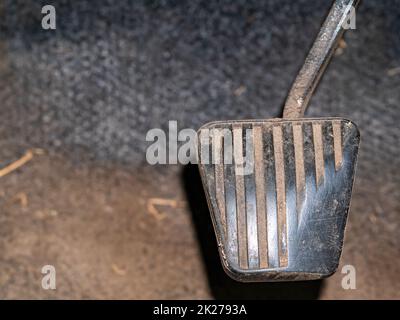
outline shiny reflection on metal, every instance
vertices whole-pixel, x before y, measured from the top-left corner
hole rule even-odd
[[[238,281],[268,281],[307,280],[325,277],[333,273],[337,268],[342,247],[344,231],[350,200],[359,140],[359,133],[355,125],[347,120],[334,118],[329,119],[269,120],[260,120],[210,123],[200,129],[228,130],[233,137],[234,163],[224,165],[224,170],[219,169],[220,164],[199,164],[200,171],[213,220],[222,262],[227,273]],[[217,153],[224,154],[224,145],[209,138],[210,147],[199,145],[199,153],[206,149],[216,150],[214,143],[218,143]],[[252,162],[251,171],[246,173],[242,169],[246,161]],[[220,186],[225,185],[224,192],[225,200],[221,201]],[[251,135],[246,135],[244,131],[250,131]],[[340,157],[340,168],[336,167]]]

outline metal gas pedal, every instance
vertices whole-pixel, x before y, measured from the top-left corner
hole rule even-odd
[[[232,122],[216,122],[205,125],[199,131],[201,142],[199,150],[201,162],[199,167],[210,208],[222,261],[226,271],[235,279],[243,281],[303,280],[320,278],[332,274],[337,268],[341,251],[345,224],[349,207],[359,140],[359,133],[355,125],[347,120],[336,118],[320,119],[236,121]]]
[[[238,281],[283,281],[320,279],[336,271],[341,253],[352,188],[360,135],[356,125],[347,119],[334,118],[303,119],[304,112],[343,31],[342,25],[358,0],[336,0],[333,5],[290,91],[284,108],[283,119],[213,122],[205,125],[198,131],[198,142],[199,168],[209,205],[223,265],[228,274]]]

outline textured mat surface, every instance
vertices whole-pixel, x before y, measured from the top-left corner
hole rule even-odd
[[[62,165],[73,170],[80,165],[89,169],[68,179],[78,179],[73,188],[61,190],[50,200],[45,197],[46,191],[28,184],[23,191],[44,207],[62,205],[67,192],[79,186],[79,181],[92,181],[91,169],[100,166],[127,171],[133,181],[138,181],[136,170],[147,172],[150,180],[162,179],[164,184],[144,184],[143,188],[149,188],[148,195],[132,192],[132,199],[118,197],[118,201],[134,203],[147,197],[181,198],[192,203],[200,199],[192,192],[201,192],[192,185],[200,182],[193,176],[175,167],[158,168],[151,172],[145,163],[146,131],[156,127],[167,128],[168,120],[177,120],[179,128],[197,128],[211,120],[279,117],[285,97],[330,5],[330,1],[220,1],[96,1],[51,1],[57,11],[57,31],[41,30],[41,8],[45,1],[2,1],[0,8],[3,17],[0,22],[0,98],[2,114],[0,120],[1,166],[16,160],[27,148],[38,147],[46,150],[51,157],[61,154],[65,159]],[[390,293],[400,292],[398,279],[400,243],[398,231],[400,220],[399,124],[400,118],[400,0],[378,1],[364,0],[357,16],[357,29],[346,33],[346,46],[330,65],[306,113],[311,116],[339,116],[351,119],[359,125],[362,137],[354,196],[345,246],[344,262],[358,266],[363,283],[351,297],[390,297]],[[204,272],[204,292],[198,295],[191,286],[190,275],[184,279],[172,277],[160,290],[134,286],[128,297],[186,297],[223,296],[224,291],[236,292],[230,281],[214,284],[211,272]],[[4,212],[7,229],[3,225],[0,244],[10,257],[0,256],[2,262],[26,275],[36,254],[32,248],[18,253],[18,246],[24,247],[29,238],[13,245],[7,240],[25,236],[13,210],[20,212],[20,207]],[[201,243],[197,258],[193,258],[193,268],[204,263],[206,268],[219,269],[218,261],[207,261],[214,239],[200,235],[208,230],[208,221],[195,208],[183,208],[191,218],[179,228],[192,230],[187,237],[198,234],[198,241],[189,242],[187,253]],[[82,205],[70,200],[67,218],[77,222],[72,229],[53,236],[59,239],[57,252],[62,246],[72,250],[77,242],[84,241],[93,253],[97,243],[82,236],[85,227],[78,223]],[[2,201],[18,193],[24,184],[18,179],[41,180],[39,169],[11,179]],[[350,294],[340,289],[340,273],[321,295],[327,297],[345,297]],[[66,181],[65,171],[50,162],[43,162],[62,185]],[[23,292],[21,285],[0,288],[1,296],[17,296]],[[124,187],[106,180],[98,180],[105,195],[110,189],[124,191]],[[192,289],[176,292],[171,289],[177,281],[182,281]],[[43,256],[47,257],[45,242],[50,240],[44,235],[37,240]],[[147,213],[145,204],[129,213],[137,218]],[[62,265],[73,263],[66,252],[62,259],[48,254]],[[143,271],[148,279],[162,273],[162,268],[156,266],[153,272]],[[80,262],[88,268],[95,267],[101,260]],[[151,250],[163,253],[163,238]],[[107,297],[120,297],[113,289],[104,289]],[[87,288],[95,287],[100,280],[89,278]],[[97,297],[95,289],[77,296]],[[4,278],[14,283],[11,271],[6,271]],[[169,236],[171,231],[167,224],[159,227]],[[144,233],[138,241],[146,242],[152,236]],[[62,241],[69,234],[75,242],[67,243]],[[68,290],[62,292],[62,296],[73,295]],[[40,231],[28,224],[34,234]],[[25,284],[34,286],[28,277]],[[171,192],[170,186],[182,191]],[[207,280],[212,290],[207,292]],[[170,296],[162,290],[172,290]],[[122,236],[119,245],[125,245]],[[175,256],[172,248],[169,257]]]

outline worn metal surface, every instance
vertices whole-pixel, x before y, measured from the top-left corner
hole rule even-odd
[[[331,9],[306,59],[304,64],[296,78],[287,98],[284,109],[283,118],[296,118],[303,117],[310,100],[315,89],[337,46],[338,42],[342,36],[345,30],[343,27],[345,22],[349,19],[351,11],[358,4],[359,0],[335,0]]]
[[[350,121],[322,119],[316,120],[305,119],[297,121],[287,119],[301,118],[344,30],[344,23],[349,17],[350,11],[358,1],[346,0],[336,0],[333,5],[289,93],[283,112],[283,120],[255,120],[244,122],[218,122],[205,125],[199,130],[199,165],[213,220],[222,262],[227,273],[238,281],[280,281],[321,279],[336,272],[339,262],[350,201],[359,141],[359,131]],[[211,166],[206,159],[210,152],[214,157]],[[210,138],[201,139],[206,129]],[[229,165],[226,157],[233,158]],[[249,172],[244,172],[249,165]]]
[[[212,216],[222,263],[228,274],[235,279],[241,281],[278,281],[319,279],[330,275],[336,271],[339,262],[350,201],[359,142],[359,131],[351,121],[333,118],[331,119],[269,120],[226,122],[216,122],[203,126],[199,131],[210,130],[210,139],[201,139],[199,150],[202,161],[199,166],[209,205]],[[217,161],[204,161],[207,153],[214,160],[214,151],[219,155]],[[233,161],[229,158],[233,149]],[[224,194],[222,201],[218,198]]]

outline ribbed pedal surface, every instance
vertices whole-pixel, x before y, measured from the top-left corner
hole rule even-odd
[[[283,280],[297,280],[319,278],[334,272],[337,266],[341,251],[344,231],[350,199],[359,140],[359,134],[355,125],[349,120],[335,119],[318,119],[216,122],[205,125],[199,131],[199,166],[214,224],[222,260],[226,270],[237,280],[248,281]]]

